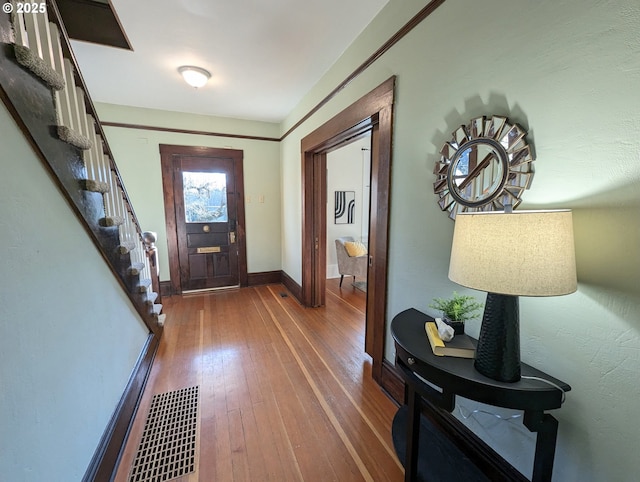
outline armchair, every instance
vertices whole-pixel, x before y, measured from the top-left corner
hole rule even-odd
[[[345,246],[345,242],[354,242],[353,237],[347,236],[335,239],[339,275],[341,275],[340,286],[341,287],[345,275],[350,276],[361,278],[366,281],[367,277],[368,261],[368,253],[358,256],[350,256]]]

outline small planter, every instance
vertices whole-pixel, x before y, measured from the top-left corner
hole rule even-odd
[[[433,308],[441,312],[443,321],[452,327],[455,335],[461,334],[465,333],[464,322],[476,318],[483,307],[482,303],[479,303],[473,296],[461,295],[454,291],[452,297],[448,298],[434,298],[429,307]]]
[[[465,332],[465,322],[463,321],[454,321],[447,319],[449,318],[444,317],[443,320],[446,324],[450,325],[454,330],[454,335],[464,334]]]

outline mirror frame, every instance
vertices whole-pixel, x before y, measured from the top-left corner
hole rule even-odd
[[[482,116],[471,120],[468,125],[461,126],[452,133],[452,139],[444,143],[440,151],[440,158],[435,164],[434,172],[437,178],[434,184],[434,193],[438,195],[438,204],[443,211],[448,211],[450,219],[454,219],[459,212],[488,211],[501,211],[510,206],[514,208],[521,203],[521,197],[524,190],[530,187],[533,177],[533,164],[534,158],[532,148],[525,139],[527,133],[517,124],[510,123],[506,117],[497,116],[487,117]],[[469,178],[462,178],[460,174],[454,175],[455,170],[461,158],[470,147],[487,145],[501,165],[501,172],[491,179],[490,192],[471,200],[460,193],[460,187],[467,187],[472,180],[480,175],[490,161],[488,156],[473,169]]]

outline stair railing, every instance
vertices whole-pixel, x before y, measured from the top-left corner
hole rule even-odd
[[[46,1],[47,11],[26,12],[17,8],[19,3],[12,0],[13,10],[11,18],[14,34],[16,59],[25,68],[30,70],[52,89],[57,122],[57,134],[59,138],[81,151],[85,166],[84,173],[85,179],[77,179],[86,191],[102,193],[104,206],[104,216],[98,221],[102,227],[118,226],[119,242],[117,250],[120,257],[130,257],[124,270],[119,266],[112,266],[112,270],[121,281],[150,329],[155,332],[161,328],[164,321],[160,305],[156,303],[159,293],[159,283],[157,279],[157,254],[155,244],[152,252],[147,250],[141,228],[108,144],[74,55],[60,15],[55,2]],[[153,254],[153,271],[148,257]]]

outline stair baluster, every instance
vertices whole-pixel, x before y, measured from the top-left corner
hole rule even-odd
[[[115,253],[112,246],[101,245],[103,239],[110,239],[107,234],[93,237],[114,273],[120,280],[151,331],[160,332],[164,319],[159,302],[159,282],[154,282],[153,273],[157,274],[157,258],[154,244],[152,267],[138,222],[94,108],[76,64],[58,12],[54,3],[48,2],[47,11],[53,15],[51,22],[47,12],[23,14],[15,12],[12,16],[16,58],[20,64],[51,87],[59,138],[77,148],[85,166],[79,169],[66,169],[65,174],[70,171],[79,176],[75,183],[59,177],[61,186],[80,214],[80,218],[87,222],[90,233],[97,233],[114,225],[118,225],[119,247]],[[89,225],[93,212],[88,213],[82,202],[77,202],[78,185],[89,192],[100,193],[103,202],[101,228]],[[52,171],[57,175],[59,171],[51,164],[59,161],[41,151],[41,158],[52,167]],[[29,113],[21,113],[14,109],[17,116],[25,117]],[[38,139],[34,138],[35,145],[39,145]],[[135,266],[143,268],[130,269]]]

